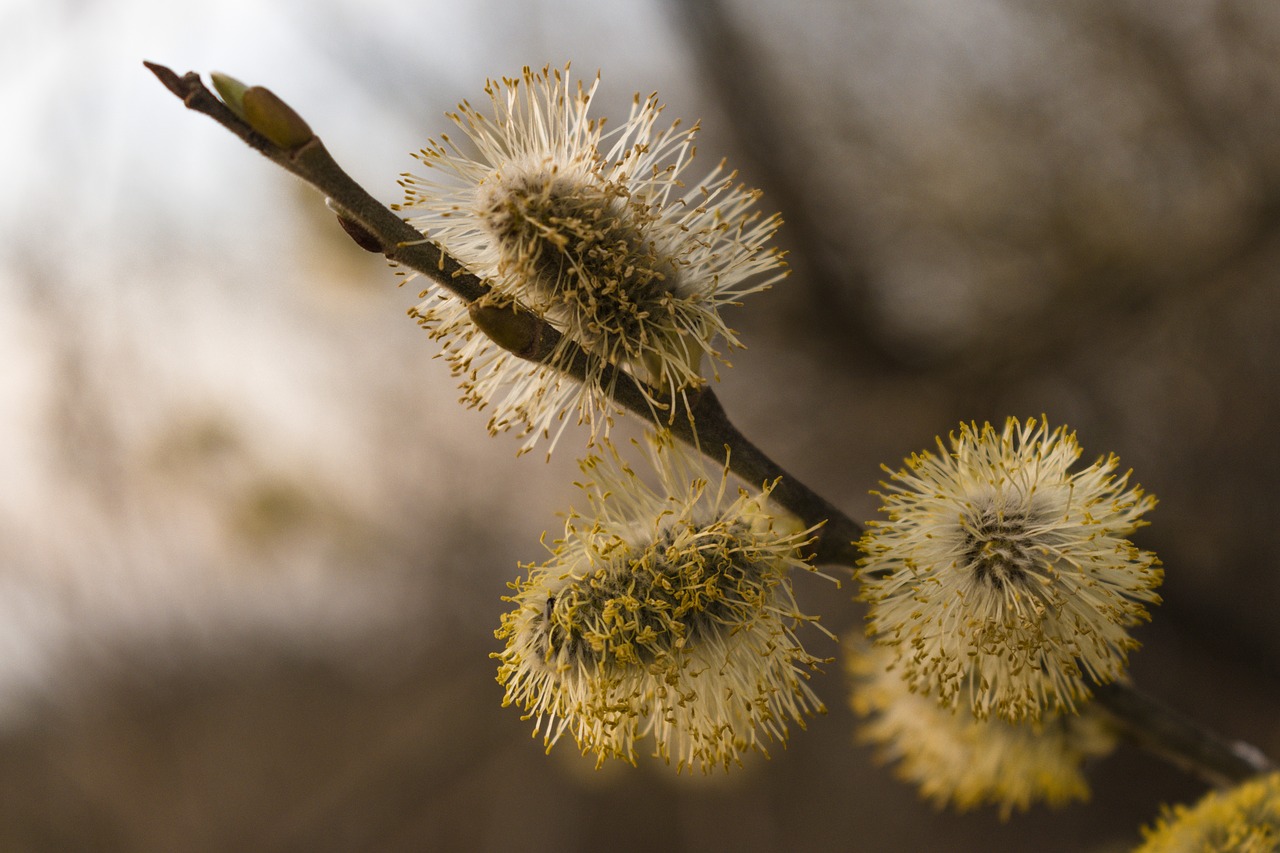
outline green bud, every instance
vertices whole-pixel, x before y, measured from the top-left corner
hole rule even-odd
[[[305,120],[287,104],[267,88],[254,85],[243,92],[241,98],[245,119],[251,127],[279,147],[288,151],[295,150],[310,141],[315,135]]]
[[[241,119],[246,119],[243,102],[243,97],[247,88],[243,83],[228,75],[213,71],[210,75],[213,86],[224,103]]]

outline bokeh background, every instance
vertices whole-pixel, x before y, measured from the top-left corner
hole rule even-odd
[[[570,60],[584,77],[603,71],[599,115],[622,114],[633,92],[660,91],[672,117],[704,120],[700,154],[708,166],[725,154],[783,215],[793,276],[733,316],[747,343],[719,390],[735,421],[785,465],[860,519],[873,516],[879,471],[964,421],[1046,414],[1077,429],[1089,457],[1115,451],[1162,503],[1137,538],[1165,560],[1165,595],[1132,666],[1139,684],[1220,730],[1280,754],[1279,505],[1280,5],[1268,0],[795,0],[523,0],[294,0],[193,4],[138,0],[0,0],[0,851],[816,850],[1124,851],[1163,803],[1197,798],[1201,782],[1127,747],[1092,769],[1093,802],[1056,812],[1039,808],[1001,824],[994,812],[937,813],[857,745],[838,664],[815,683],[830,709],[782,749],[727,776],[689,778],[655,762],[598,770],[566,744],[546,756],[493,679],[500,597],[573,498],[575,432],[549,462],[483,430],[485,415],[464,409],[434,344],[403,313],[415,301],[380,258],[362,253],[336,227],[315,194],[170,97],[140,64],[145,59],[268,85],[302,111],[351,174],[389,202],[413,149],[450,127],[441,114],[461,99],[481,100],[483,79]],[[804,604],[837,630],[860,624],[849,589],[802,581]]]

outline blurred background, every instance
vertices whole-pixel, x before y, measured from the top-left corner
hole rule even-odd
[[[1088,458],[1114,451],[1162,501],[1138,540],[1166,562],[1165,596],[1132,663],[1138,684],[1224,732],[1280,755],[1280,519],[1276,425],[1280,420],[1280,5],[1268,0],[1074,0],[1051,4],[1014,0],[645,0],[160,2],[156,0],[0,0],[0,759],[0,851],[709,850],[1124,851],[1164,803],[1198,798],[1202,783],[1128,747],[1092,769],[1092,803],[1000,821],[994,811],[938,814],[857,743],[838,663],[815,686],[831,710],[773,754],[727,776],[689,778],[655,762],[597,770],[566,743],[547,756],[493,679],[500,597],[572,499],[579,434],[568,433],[551,462],[484,433],[484,414],[463,409],[434,343],[403,314],[415,301],[380,258],[362,253],[335,226],[318,196],[171,97],[141,65],[144,59],[270,86],[306,116],[347,171],[388,202],[413,150],[450,127],[441,114],[465,97],[480,102],[484,79],[569,60],[583,77],[604,73],[597,115],[623,115],[633,92],[660,91],[672,118],[701,119],[704,168],[724,154],[782,215],[793,275],[731,318],[748,344],[719,387],[729,413],[762,447],[857,518],[873,517],[879,472],[964,421],[1043,414],[1077,429]],[[861,623],[850,589],[802,579],[804,606],[839,631]],[[835,655],[818,632],[808,632],[810,651]]]

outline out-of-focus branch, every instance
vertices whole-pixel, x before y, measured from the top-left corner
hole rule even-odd
[[[796,171],[795,145],[779,104],[771,100],[769,83],[774,77],[762,63],[761,52],[750,45],[721,0],[668,0],[667,8],[691,43],[689,53],[720,103],[734,133],[734,143],[787,225],[786,236],[795,251],[788,257],[794,279],[800,279],[810,291],[815,307],[806,321],[850,357],[883,371],[897,371],[911,366],[883,345],[880,336],[870,323],[876,312],[867,309],[867,271],[843,258],[831,245],[820,202],[804,191],[802,178]]]
[[[1278,767],[1256,747],[1241,741],[1229,741],[1195,723],[1156,699],[1121,681],[1094,687],[1094,700],[1111,715],[1127,738],[1147,750],[1217,786],[1228,786],[1256,775],[1275,771]]]

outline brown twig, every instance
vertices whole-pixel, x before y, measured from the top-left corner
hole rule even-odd
[[[1275,771],[1278,767],[1256,747],[1241,741],[1230,741],[1200,726],[1165,704],[1124,682],[1094,686],[1094,701],[1108,712],[1126,737],[1145,749],[1196,775],[1212,785],[1227,786],[1256,775]]]

